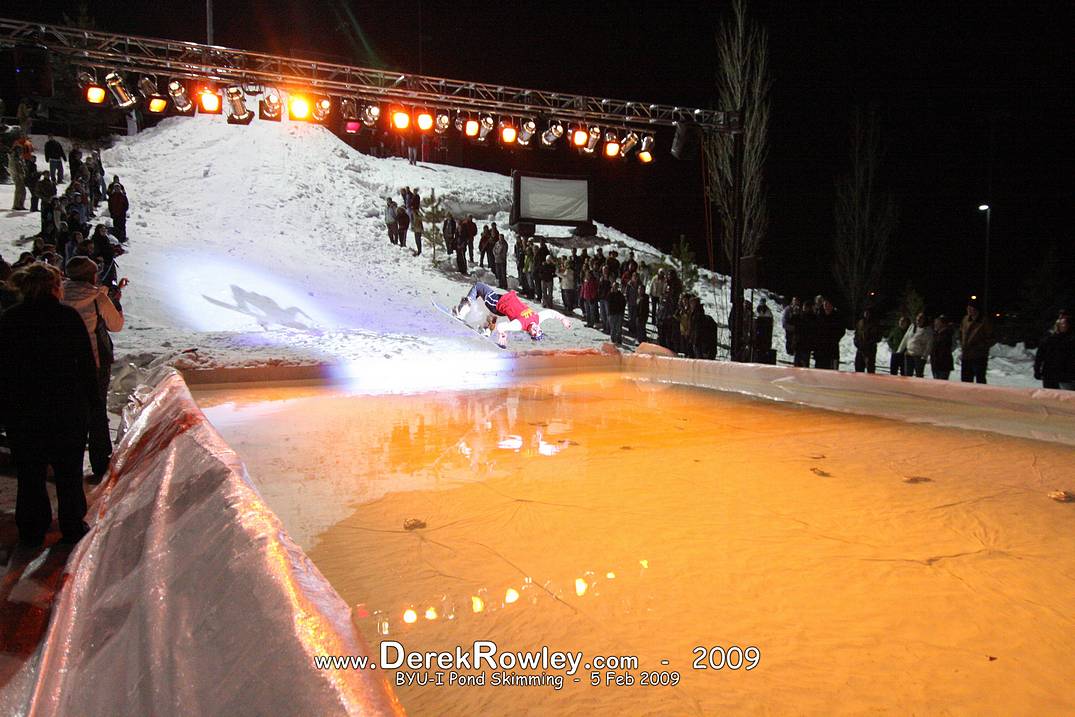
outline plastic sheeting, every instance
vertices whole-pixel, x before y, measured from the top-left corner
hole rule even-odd
[[[1018,437],[1070,444],[1075,443],[1075,393],[1056,390],[1007,388],[918,378],[673,358],[637,354],[623,357],[623,370],[648,379],[703,387],[842,412],[951,427],[987,431]]]
[[[124,416],[125,435],[118,446],[109,478],[94,497],[94,528],[71,555],[66,584],[56,600],[46,640],[19,680],[12,681],[0,703],[8,714],[45,715],[402,714],[402,710],[378,673],[314,668],[315,655],[368,655],[368,648],[354,630],[349,609],[283,529],[252,486],[239,459],[207,423],[178,373],[168,370],[158,375],[154,386],[140,388]]]

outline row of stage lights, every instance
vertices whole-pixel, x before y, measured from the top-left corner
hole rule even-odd
[[[347,134],[356,134],[364,127],[375,127],[382,119],[381,106],[347,98],[336,100],[326,96],[309,97],[301,94],[288,94],[286,104],[282,93],[274,87],[246,86],[233,85],[226,88],[222,97],[218,90],[208,85],[199,86],[192,94],[181,80],[173,79],[168,82],[165,94],[160,92],[157,80],[148,76],[139,78],[137,92],[132,91],[118,71],[105,75],[103,86],[90,72],[79,72],[78,79],[85,100],[94,105],[105,105],[110,93],[119,109],[129,110],[141,102],[145,111],[153,115],[172,114],[191,116],[197,111],[203,114],[223,114],[225,103],[228,108],[227,123],[246,125],[254,119],[254,113],[246,104],[246,95],[261,96],[258,105],[258,115],[261,120],[279,121],[283,118],[285,105],[289,120],[322,123],[336,110]],[[453,127],[466,137],[480,143],[487,143],[495,136],[502,145],[528,147],[533,144],[552,149],[567,134],[567,141],[585,155],[595,155],[600,145],[603,156],[610,158],[625,158],[637,148],[636,158],[644,164],[652,163],[655,139],[652,134],[641,135],[631,130],[616,131],[582,124],[569,127],[559,120],[552,120],[540,135],[536,119],[527,118],[520,121],[510,118],[495,120],[491,114],[456,112],[445,110],[410,109],[394,105],[387,113],[389,126],[396,131],[443,134]]]

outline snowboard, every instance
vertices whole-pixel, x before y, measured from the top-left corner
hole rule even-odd
[[[431,301],[433,307],[443,314],[469,329],[482,338],[488,341],[502,350],[507,350],[507,346],[499,344],[493,334],[485,334],[479,329],[471,325],[464,320],[454,315],[451,310],[441,305],[435,301]]]

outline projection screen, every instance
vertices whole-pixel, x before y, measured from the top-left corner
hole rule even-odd
[[[590,204],[589,181],[585,178],[561,176],[526,174],[516,171],[513,175],[513,192],[512,223],[527,222],[536,224],[580,226],[590,222]]]

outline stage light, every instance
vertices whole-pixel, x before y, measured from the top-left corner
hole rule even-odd
[[[259,103],[259,118],[263,120],[276,121],[280,121],[282,117],[282,101],[279,91],[275,88],[270,87],[265,89],[263,97]]]
[[[394,110],[391,114],[392,126],[398,130],[405,130],[409,128],[411,120],[410,116],[406,111],[400,110]]]
[[[332,104],[330,99],[326,97],[322,97],[315,100],[312,111],[312,119],[316,122],[322,122],[327,118],[331,111]]]
[[[367,126],[373,127],[380,120],[381,112],[380,107],[377,105],[368,105],[363,108],[362,117],[362,122]]]
[[[123,78],[118,72],[113,71],[106,76],[105,81],[108,88],[115,99],[120,109],[128,109],[136,105],[137,99],[130,91],[127,87]]]
[[[179,80],[173,79],[168,83],[168,93],[171,98],[176,111],[185,115],[191,115],[195,112],[195,107],[188,94],[184,85]]]
[[[580,127],[575,129],[572,134],[572,144],[579,149],[585,146],[589,137],[589,133],[585,129]]]
[[[637,134],[633,132],[628,132],[622,140],[621,144],[620,153],[621,157],[626,157],[634,148],[638,143],[639,139]]]
[[[639,151],[637,155],[639,161],[645,164],[651,163],[653,160],[653,148],[655,140],[653,135],[648,135],[642,138],[642,139]]]
[[[486,141],[488,134],[494,129],[494,119],[489,115],[484,115],[480,121],[480,127],[478,133],[478,140],[483,142]]]
[[[464,135],[470,138],[476,138],[479,134],[481,126],[478,120],[474,119],[469,119],[465,121],[464,130]]]
[[[198,93],[199,105],[199,112],[206,114],[222,114],[222,104],[220,95],[208,88],[204,88]]]
[[[155,96],[150,98],[147,104],[147,110],[152,114],[163,114],[167,108],[167,99],[161,96]]]
[[[349,120],[345,122],[345,132],[349,134],[357,134],[362,128],[362,123],[356,120]]]
[[[619,157],[621,145],[617,136],[614,132],[610,131],[605,134],[605,142],[604,153],[606,157],[611,158]]]
[[[554,121],[542,135],[541,140],[543,145],[547,147],[553,146],[557,141],[561,139],[564,133],[564,128],[562,123]]]
[[[536,122],[532,119],[528,119],[523,121],[520,127],[517,140],[518,144],[524,146],[528,146],[532,138],[536,132]]]
[[[88,102],[92,104],[103,104],[107,97],[107,93],[105,89],[99,85],[93,84],[89,84],[84,88],[85,97]]]
[[[243,89],[239,86],[232,86],[227,89],[225,93],[230,111],[226,121],[230,124],[248,125],[253,120],[253,112],[246,107]]]
[[[340,100],[340,115],[344,120],[349,122],[357,119],[357,106],[355,100],[350,98],[344,98]]]
[[[288,100],[288,109],[289,119],[293,121],[296,120],[305,121],[309,119],[311,111],[311,105],[308,99],[300,95],[291,95]]]
[[[593,154],[601,138],[601,132],[599,127],[593,126],[589,130],[585,144],[582,148],[582,151],[587,154]]]
[[[167,100],[159,93],[156,80],[147,76],[142,76],[138,84],[139,89],[146,101],[146,110],[152,114],[161,114],[165,112],[167,108]]]
[[[449,113],[445,111],[437,112],[435,124],[435,132],[438,134],[443,134],[451,127],[451,119]]]
[[[501,142],[505,144],[511,144],[515,143],[518,136],[518,130],[508,121],[501,121],[499,124],[499,133]]]
[[[420,132],[429,132],[434,126],[435,121],[433,115],[427,111],[420,111],[416,117],[416,125]]]

